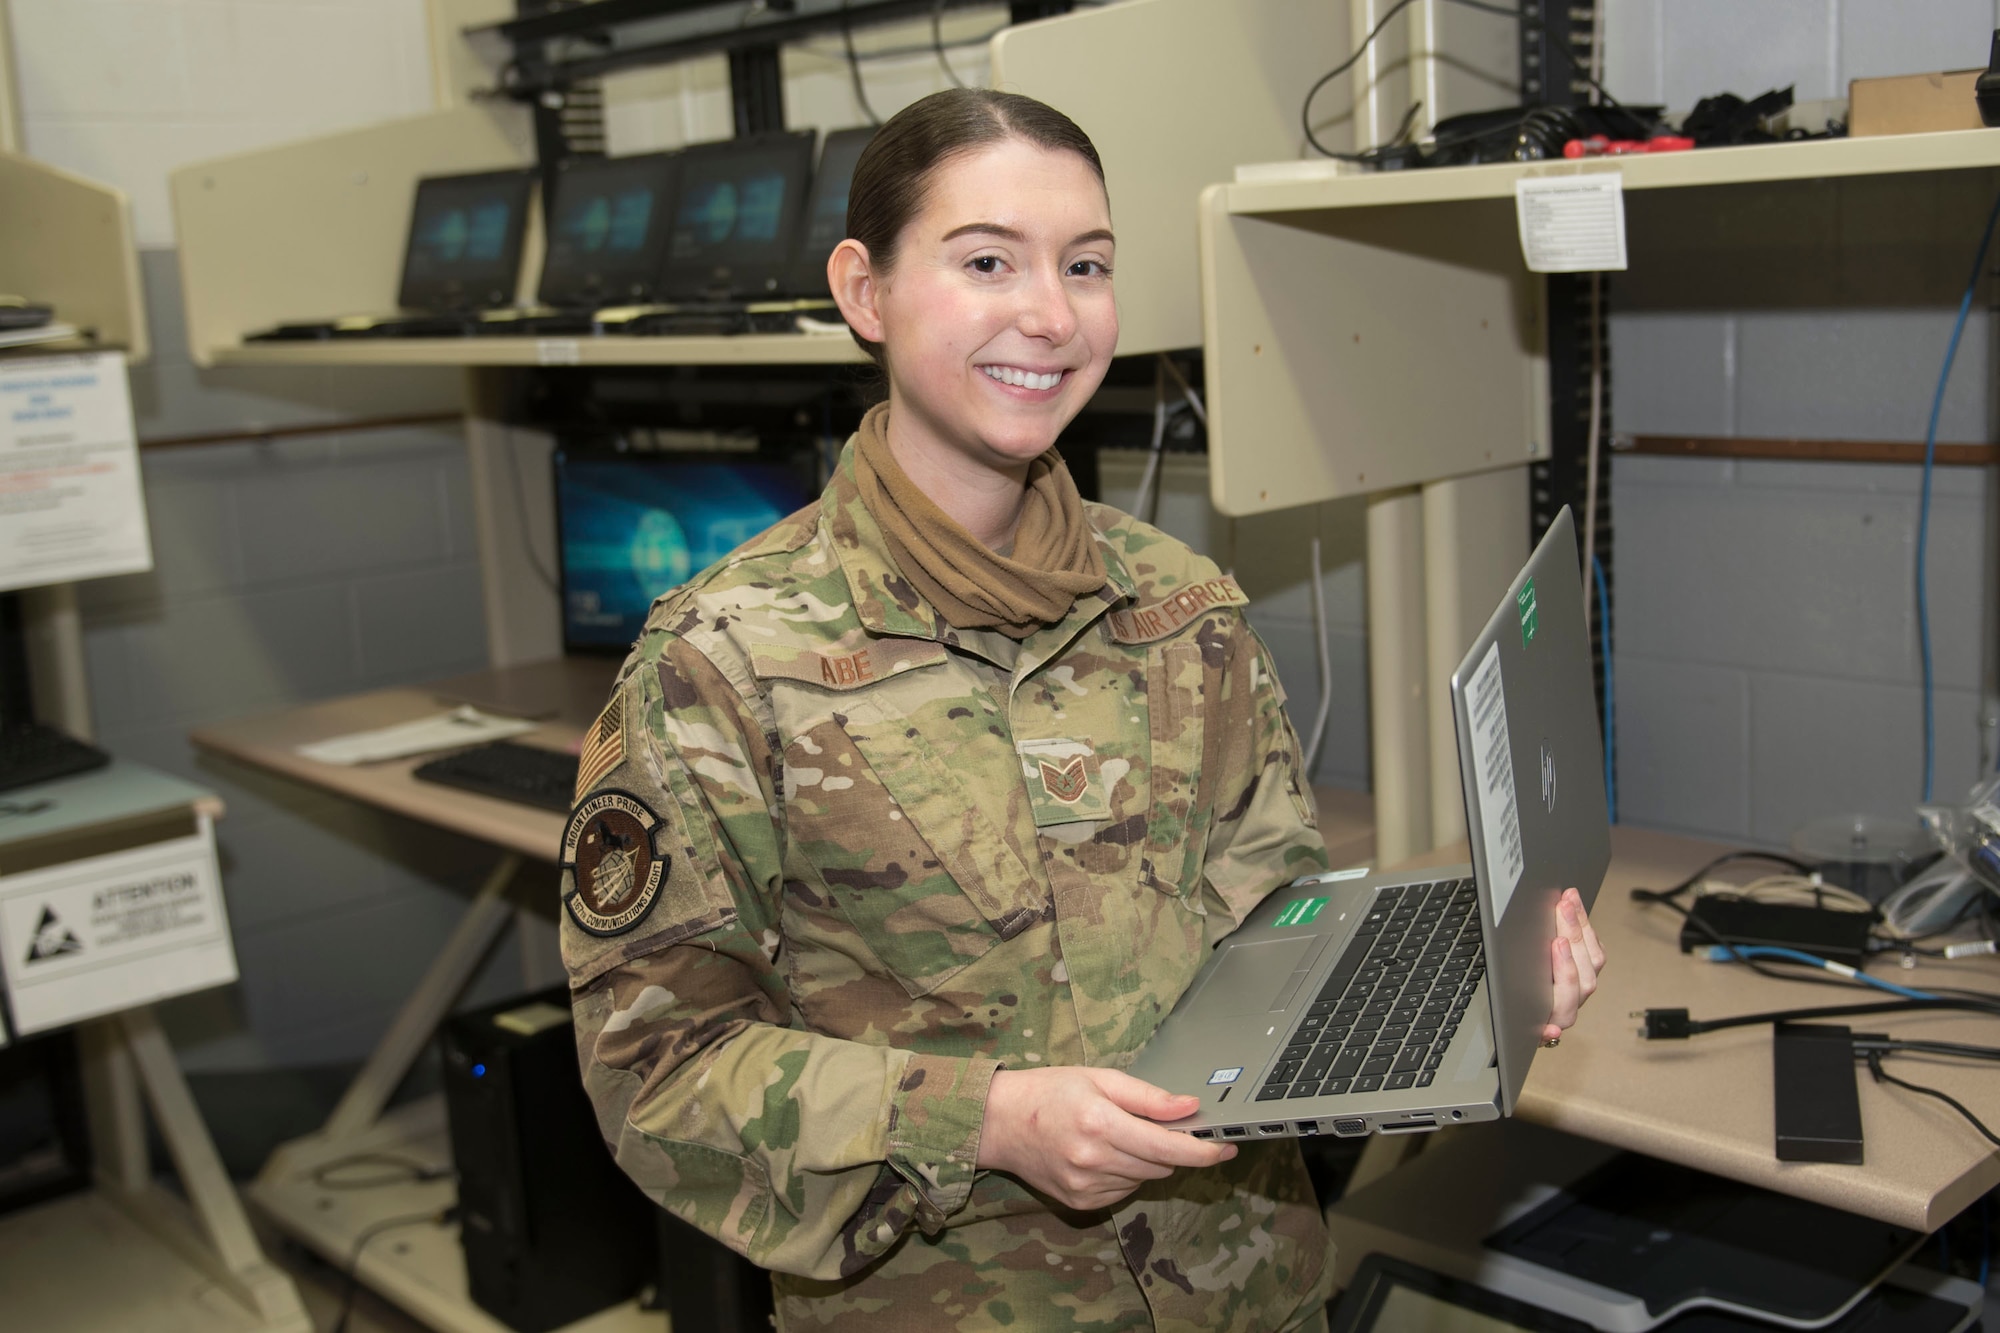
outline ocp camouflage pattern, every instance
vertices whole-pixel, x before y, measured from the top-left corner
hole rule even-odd
[[[1175,540],[1110,508],[1087,507],[1110,582],[1024,641],[948,627],[897,572],[855,486],[851,444],[824,496],[655,605],[608,708],[622,747],[590,789],[634,793],[660,817],[655,849],[670,868],[649,912],[622,933],[591,935],[563,914],[583,1075],[616,1160],[654,1200],[775,1273],[781,1329],[1281,1329],[1316,1326],[1330,1287],[1327,1238],[1295,1143],[1245,1145],[1233,1163],[1156,1182],[1106,1213],[1065,1211],[1006,1174],[975,1169],[985,1096],[996,1068],[1127,1064],[1183,991],[1208,951],[1272,886],[1325,867],[1295,734],[1234,582]]]

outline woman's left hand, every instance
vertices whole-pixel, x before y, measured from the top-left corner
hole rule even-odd
[[[1572,887],[1564,891],[1558,903],[1558,934],[1551,944],[1554,985],[1554,1010],[1543,1034],[1544,1041],[1554,1045],[1564,1030],[1574,1025],[1580,1006],[1596,991],[1599,975],[1606,964],[1606,955],[1588,917],[1579,893]]]

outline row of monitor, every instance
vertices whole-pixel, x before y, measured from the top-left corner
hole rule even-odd
[[[279,325],[252,340],[467,333],[647,331],[624,320],[616,331],[587,318],[601,309],[715,313],[723,305],[791,300],[827,303],[826,261],[844,235],[850,179],[871,128],[828,133],[815,171],[815,131],[779,132],[634,157],[574,157],[557,165],[546,212],[548,236],[534,311],[515,307],[527,223],[539,174],[527,169],[426,178],[417,183],[398,298],[400,314]]]

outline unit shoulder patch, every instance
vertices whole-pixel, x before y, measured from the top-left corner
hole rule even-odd
[[[1188,584],[1165,595],[1109,614],[1107,618],[1112,638],[1119,643],[1133,644],[1153,642],[1175,633],[1202,613],[1219,607],[1247,605],[1249,600],[1232,576],[1220,576]]]
[[[623,934],[643,920],[653,906],[671,864],[671,855],[659,850],[654,837],[662,825],[658,816],[641,798],[614,788],[597,792],[575,808],[563,835],[561,867],[572,873],[565,877],[565,905],[577,927],[596,937]]]

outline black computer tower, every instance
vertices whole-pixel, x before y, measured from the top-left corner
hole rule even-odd
[[[774,1323],[774,1296],[769,1273],[664,1209],[655,1210],[658,1241],[658,1291],[654,1304],[668,1313],[674,1333],[768,1333]]]
[[[566,988],[558,988],[452,1018],[442,1032],[444,1083],[452,1149],[459,1179],[460,1225],[471,1297],[481,1308],[520,1333],[543,1333],[633,1297],[656,1273],[655,1207],[615,1165],[601,1138],[595,1116],[581,1085]]]

